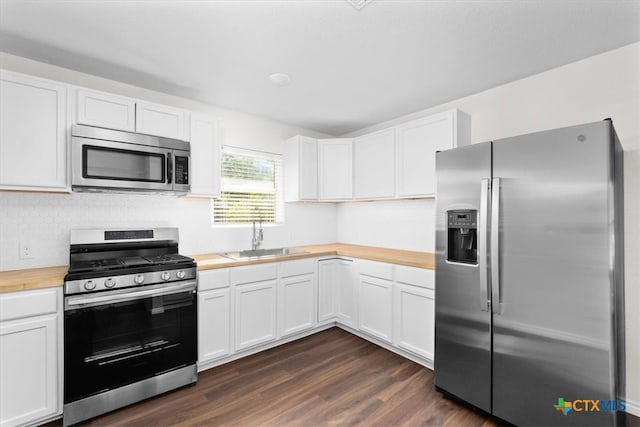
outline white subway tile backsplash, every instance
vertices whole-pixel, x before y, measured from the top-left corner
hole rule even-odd
[[[211,228],[210,201],[206,199],[186,199],[167,196],[131,194],[87,193],[55,194],[0,192],[0,270],[11,270],[68,264],[69,250],[69,230],[80,228],[123,228],[171,226],[180,229],[180,251],[185,254],[205,253],[245,249],[249,247],[251,240],[251,227],[237,228]],[[306,204],[294,205],[286,204],[285,225],[266,228],[263,246],[268,247],[335,242],[337,238],[336,223],[336,206],[326,204]],[[19,259],[20,241],[27,241],[32,245],[34,257],[30,259]]]

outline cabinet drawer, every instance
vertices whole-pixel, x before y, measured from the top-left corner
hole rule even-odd
[[[230,285],[230,276],[228,267],[223,269],[218,269],[202,271],[198,272],[198,290],[203,291],[227,287]]]
[[[303,260],[288,261],[280,263],[280,277],[286,277],[314,273],[314,268],[315,260],[311,259],[301,259]]]
[[[393,268],[392,264],[374,261],[366,260],[358,260],[357,265],[358,265],[359,273],[365,275],[379,278],[383,279],[392,280],[393,276]]]
[[[413,267],[396,265],[395,276],[396,282],[398,282],[412,285],[430,289],[434,289],[435,281],[435,271],[433,270]]]
[[[47,289],[0,294],[0,321],[5,321],[15,319],[52,313],[56,313],[58,306],[58,288]]]
[[[230,283],[234,285],[246,283],[250,283],[260,281],[274,279],[277,277],[277,263],[264,264],[247,266],[235,267],[230,270]]]

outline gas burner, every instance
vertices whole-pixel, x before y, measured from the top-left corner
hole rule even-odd
[[[196,276],[196,262],[191,258],[178,254],[178,231],[172,227],[147,230],[80,230],[72,231],[71,240],[69,271],[65,278],[65,295],[90,292],[98,292],[129,287],[155,285],[161,283],[193,280]]]

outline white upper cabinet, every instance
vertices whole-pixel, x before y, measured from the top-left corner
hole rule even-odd
[[[76,103],[76,123],[106,128],[140,133],[183,140],[189,140],[190,135],[189,116],[188,112],[182,109],[98,91],[81,88],[77,88]]]
[[[347,200],[352,198],[352,139],[324,139],[318,141],[318,158],[319,200]]]
[[[353,175],[354,197],[358,199],[389,198],[394,196],[395,186],[395,167],[394,163],[395,149],[395,132],[392,128],[353,139]]]
[[[304,136],[295,136],[285,141],[284,156],[284,197],[286,202],[306,200],[318,200],[318,144],[316,139]]]
[[[135,100],[126,97],[100,92],[83,89],[78,89],[77,94],[76,115],[77,123],[82,124],[100,127],[135,132]]]
[[[167,106],[153,103],[140,101],[136,103],[136,132],[152,135],[184,140],[188,140],[187,129],[186,125],[187,121],[187,112],[182,109]]]
[[[436,151],[448,149],[470,144],[470,116],[458,110],[451,110],[401,125],[396,127],[396,196],[400,197],[423,196],[430,196],[435,194],[435,155]]]
[[[48,191],[68,191],[67,168],[67,86],[55,82],[2,70],[0,76],[0,189]]]
[[[191,188],[190,195],[202,197],[215,197],[219,195],[220,191],[221,157],[221,143],[218,128],[219,124],[216,120],[210,117],[198,114],[191,114],[191,139],[190,143],[191,147]]]

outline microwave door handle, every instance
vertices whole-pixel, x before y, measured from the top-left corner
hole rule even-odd
[[[172,153],[168,152],[170,153],[167,153],[167,183],[171,185],[173,178],[173,164]]]

